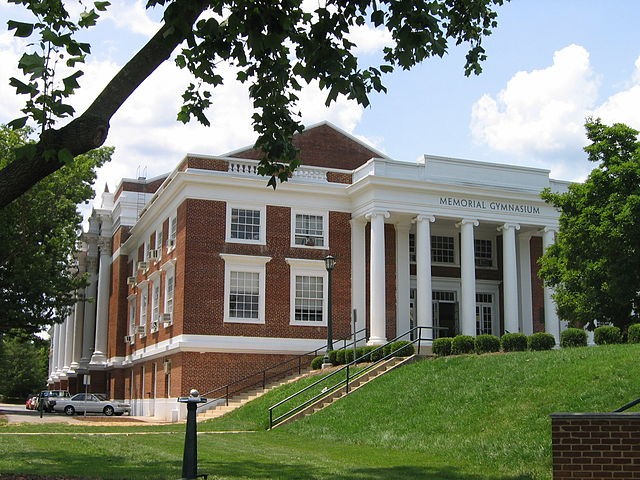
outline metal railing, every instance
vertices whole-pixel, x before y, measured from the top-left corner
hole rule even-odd
[[[634,400],[613,411],[613,413],[619,413],[625,411],[634,406],[640,403],[640,398],[639,398],[635,400]]]
[[[419,354],[422,342],[433,340],[433,334],[428,337],[423,336],[424,332],[439,329],[438,327],[429,327],[417,326],[379,347],[366,353],[343,366],[277,403],[269,407],[269,425],[270,429],[290,417],[301,411],[318,400],[329,395],[333,392],[344,387],[347,394],[349,393],[350,385],[384,361],[394,356],[399,351],[406,347],[405,343],[394,350],[384,354],[385,349],[395,342],[405,340],[412,345],[418,345],[416,350]],[[300,398],[300,403],[274,418],[274,411],[278,408],[293,401]],[[324,385],[319,393],[305,400],[301,396],[324,383],[331,383],[332,381],[336,382],[329,385]],[[379,358],[366,366],[353,371],[357,364],[369,359],[378,357]]]
[[[221,404],[224,399],[224,405],[228,406],[230,397],[261,385],[264,390],[268,382],[285,377],[293,372],[302,373],[303,366],[306,368],[314,357],[319,356],[319,352],[325,352],[327,345],[326,344],[314,350],[276,364],[256,373],[249,375],[235,381],[202,394],[202,396],[208,398],[208,401],[198,407],[200,412],[213,403]],[[367,334],[366,327],[347,337],[336,340],[333,344],[341,345],[343,350],[351,347],[359,342],[366,340]],[[303,363],[303,359],[309,360]]]

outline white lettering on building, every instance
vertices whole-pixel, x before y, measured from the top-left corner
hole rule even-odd
[[[488,210],[496,211],[540,215],[540,208],[532,205],[480,200],[449,197],[440,197],[440,205],[464,208]]]

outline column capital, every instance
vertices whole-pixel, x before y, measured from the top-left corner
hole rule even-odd
[[[458,222],[454,225],[458,228],[465,225],[470,224],[474,227],[476,227],[479,225],[479,221],[477,219],[467,218],[463,218]]]
[[[390,217],[390,213],[388,211],[380,209],[375,209],[368,213],[364,216],[367,220],[371,220],[377,216],[381,216],[385,219],[389,218]]]
[[[100,252],[101,255],[111,255],[111,249],[112,243],[111,238],[107,237],[100,236],[98,239],[98,245]]]
[[[412,223],[416,223],[423,222],[427,221],[431,223],[435,222],[435,216],[431,215],[423,214],[418,214],[412,221]]]
[[[359,217],[354,217],[349,220],[350,224],[353,226],[361,226],[366,224],[367,222],[367,218],[366,220],[365,216],[357,216]]]
[[[411,229],[411,225],[405,222],[397,221],[399,222],[394,223],[394,226],[397,232],[403,232],[407,233]]]
[[[538,231],[543,234],[546,233],[556,233],[558,230],[558,228],[553,226],[545,226]]]
[[[520,230],[520,224],[514,223],[504,223],[504,224],[497,227],[497,231],[504,231],[510,229]]]

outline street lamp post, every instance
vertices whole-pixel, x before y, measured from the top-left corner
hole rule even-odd
[[[187,417],[183,457],[182,474],[181,480],[194,480],[198,477],[197,472],[197,422],[196,418],[197,408],[199,403],[204,403],[208,400],[200,396],[199,390],[191,389],[189,397],[182,397],[178,398],[178,402],[187,404]]]
[[[331,365],[328,354],[329,351],[333,350],[332,314],[332,271],[335,266],[335,257],[328,255],[324,259],[326,269],[328,274],[327,297],[327,346],[323,360],[323,368]]]

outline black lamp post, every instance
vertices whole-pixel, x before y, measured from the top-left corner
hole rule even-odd
[[[197,426],[196,415],[198,404],[207,402],[206,398],[201,397],[199,393],[196,389],[191,389],[189,397],[182,397],[178,398],[178,402],[187,404],[187,417],[183,457],[182,474],[181,480],[194,480],[198,477],[197,472]]]
[[[324,258],[326,269],[328,273],[327,304],[327,347],[323,361],[323,366],[330,366],[331,364],[329,360],[328,353],[329,351],[333,350],[332,315],[332,271],[335,266],[335,257],[329,255]]]

